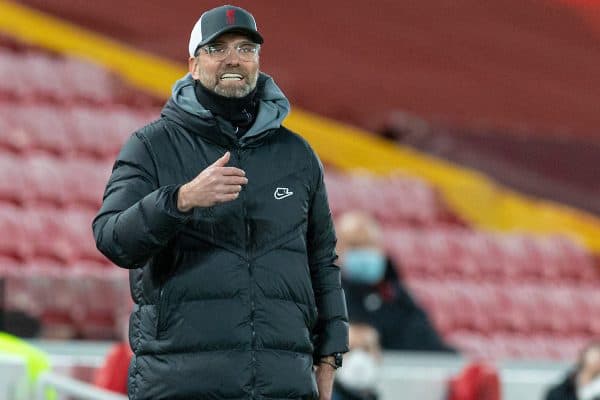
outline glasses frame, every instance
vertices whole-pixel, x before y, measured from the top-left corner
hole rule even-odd
[[[199,56],[201,50],[208,55],[210,59],[217,61],[222,61],[226,59],[231,53],[232,49],[234,49],[239,59],[245,61],[257,61],[260,53],[261,48],[260,44],[255,43],[251,42],[243,42],[233,45],[226,45],[222,43],[210,43],[199,47],[196,53],[196,56]],[[220,54],[208,49],[217,45],[221,45],[227,48],[224,53]],[[257,51],[250,53],[241,53],[241,48],[249,45],[253,46]],[[248,58],[242,54],[248,54],[252,57]]]

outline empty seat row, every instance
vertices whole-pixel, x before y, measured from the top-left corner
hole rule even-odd
[[[41,320],[45,333],[51,336],[69,338],[77,337],[99,339],[114,339],[120,334],[119,329],[120,319],[131,307],[127,275],[127,271],[116,267],[108,269],[100,268],[94,263],[83,262],[77,264],[77,267],[66,269],[58,263],[46,260],[36,260],[23,264],[10,264],[0,258],[0,278],[3,278],[5,293],[5,307],[10,310],[19,310]],[[63,333],[57,333],[58,329]]]
[[[419,225],[431,225],[443,220],[447,217],[448,211],[433,187],[424,181],[416,178],[401,176],[376,177],[371,175],[353,174],[344,174],[329,172],[325,178],[329,198],[333,214],[338,215],[346,211],[355,210],[363,210],[370,213],[385,224],[408,223]]]
[[[466,329],[482,333],[503,332],[515,332],[532,334],[539,333],[550,333],[567,335],[580,334],[600,334],[600,322],[594,317],[600,307],[600,298],[595,285],[583,285],[579,284],[565,285],[506,283],[472,283],[460,281],[445,281],[409,280],[409,286],[416,297],[430,313],[432,319],[441,330],[446,333]]]
[[[117,81],[108,71],[93,64],[71,58],[55,57],[39,52],[22,52],[0,51],[0,92],[12,93],[20,97],[30,98],[36,96],[60,99],[64,98],[87,99],[103,102],[109,102],[117,97]]]
[[[113,158],[126,139],[135,131],[158,116],[158,111],[153,109],[138,110],[122,107],[93,108],[88,106],[66,106],[42,104],[0,103],[0,147],[11,151],[24,152],[35,150],[41,150],[63,156],[80,153],[98,158]]]
[[[458,228],[413,229],[389,227],[384,234],[386,247],[390,255],[402,268],[403,273],[408,276],[438,278],[459,277],[465,279],[484,281],[498,279],[510,280],[519,279],[550,281],[570,280],[577,281],[597,281],[600,277],[592,258],[585,248],[566,237],[558,235],[538,236],[519,234],[494,234]]]
[[[499,333],[489,335],[468,331],[457,331],[447,336],[447,340],[467,355],[476,358],[485,358],[499,360],[513,358],[525,358],[531,360],[575,360],[580,352],[594,337],[585,335],[562,336],[550,335],[531,335]]]
[[[41,206],[27,209],[10,205],[0,206],[0,231],[4,233],[0,245],[0,255],[21,260],[30,260],[36,258],[49,258],[64,264],[70,264],[76,261],[90,260],[102,263],[107,263],[106,259],[96,248],[91,227],[92,221],[95,214],[94,210],[74,208],[60,209]]]
[[[36,206],[45,204],[58,206],[75,205],[97,210],[101,202],[104,189],[110,175],[112,167],[112,161],[97,161],[92,159],[72,158],[63,159],[45,154],[31,154],[23,157],[0,152],[0,202],[3,201],[26,205]]]
[[[80,313],[82,308],[97,310],[108,310],[115,307],[102,299],[116,298],[112,301],[123,301],[123,295],[128,293],[127,271],[117,267],[106,268],[106,265],[88,261],[77,262],[68,268],[56,261],[45,259],[36,259],[23,263],[0,258],[0,276],[5,277],[6,305],[10,308],[21,309],[36,315],[42,307],[65,310],[76,314]]]
[[[33,152],[21,155],[0,151],[0,200],[10,201],[21,204],[46,202],[62,206],[69,204],[76,204],[97,208],[100,203],[103,191],[111,171],[113,158],[98,159],[78,156],[65,158],[40,152]],[[403,204],[420,204],[420,196],[410,197],[416,192],[409,190],[404,193]],[[405,178],[395,178],[389,182],[397,187],[409,186],[404,183]],[[335,207],[336,199],[332,197],[331,204]],[[350,197],[352,192],[348,192],[346,197]],[[95,137],[101,136],[99,132]],[[385,193],[391,194],[391,190]]]
[[[132,89],[123,83],[121,79],[107,69],[82,59],[51,54],[31,49],[24,51],[14,51],[10,49],[0,47],[0,98],[4,97],[14,100],[37,100],[64,103],[73,103],[84,102],[94,104],[128,104],[134,106],[140,106],[156,104],[157,100],[148,95]]]

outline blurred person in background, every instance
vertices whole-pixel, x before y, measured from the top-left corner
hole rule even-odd
[[[24,338],[33,338],[38,337],[41,331],[41,323],[38,319],[26,312],[14,309],[9,310],[6,304],[5,297],[6,289],[5,291],[6,281],[4,278],[0,277],[0,332],[3,332]],[[17,300],[27,300],[26,296],[22,296],[17,299],[13,299],[13,303],[23,303],[24,306],[25,302]]]
[[[336,372],[332,400],[377,400],[376,384],[379,376],[379,370],[382,358],[378,332],[370,325],[358,323],[351,323],[349,331],[349,352],[344,355],[344,365]]]
[[[379,331],[382,348],[393,350],[432,351],[451,352],[455,351],[444,342],[434,328],[425,312],[414,300],[408,290],[398,278],[397,268],[389,257],[384,253],[381,227],[372,217],[362,212],[352,211],[341,215],[336,222],[338,241],[337,247],[342,270],[342,285],[345,291],[349,317],[352,322],[362,322],[372,325]]]
[[[448,382],[446,400],[498,400],[502,399],[502,387],[500,378],[500,374],[497,367],[487,362],[480,360],[474,360],[468,362],[459,373],[451,377]]]
[[[563,381],[551,388],[546,395],[545,400],[600,400],[600,341],[595,341],[587,345],[580,354],[576,365],[573,371],[569,372]]]
[[[23,338],[34,338],[39,337],[41,330],[41,323],[38,319],[22,311],[16,310],[3,310],[0,307],[0,330]]]
[[[128,370],[133,353],[128,342],[129,330],[129,312],[125,313],[121,313],[117,320],[120,332],[121,340],[111,346],[103,363],[95,372],[93,380],[93,384],[98,387],[118,393],[123,394],[127,394],[127,384]]]
[[[116,264],[130,270],[130,282],[135,305],[131,316],[129,340],[134,353],[129,370],[128,391],[130,399],[255,398],[330,399],[335,369],[341,366],[342,354],[348,347],[348,324],[339,268],[334,264],[336,239],[326,194],[321,163],[306,141],[281,125],[291,106],[271,77],[259,71],[259,54],[263,41],[252,15],[239,7],[221,6],[203,13],[192,31],[189,43],[189,73],[174,84],[172,96],[163,109],[161,118],[134,133],[119,153],[105,192],[102,206],[92,225],[98,249]]]

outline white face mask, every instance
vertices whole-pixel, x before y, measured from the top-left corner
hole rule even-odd
[[[583,386],[577,389],[577,400],[591,400],[600,399],[600,376],[595,378],[590,382]]]
[[[362,350],[357,349],[351,351],[344,355],[342,367],[336,371],[336,375],[335,379],[345,387],[351,390],[359,390],[374,389],[378,374],[378,365],[374,356]]]

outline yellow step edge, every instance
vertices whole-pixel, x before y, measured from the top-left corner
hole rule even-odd
[[[450,207],[460,216],[478,228],[495,231],[515,231],[542,234],[560,233],[570,236],[596,253],[600,252],[600,219],[586,212],[545,200],[535,199],[502,187],[481,173],[426,155],[375,136],[361,130],[294,108],[285,125],[305,136],[323,160],[343,170],[363,169],[379,175],[398,173],[419,177],[431,183],[439,190]],[[68,55],[84,58],[115,72],[132,85],[161,97],[169,97],[172,84],[186,72],[184,66],[136,49],[31,8],[4,0],[0,0],[0,31],[17,38],[22,41]]]

